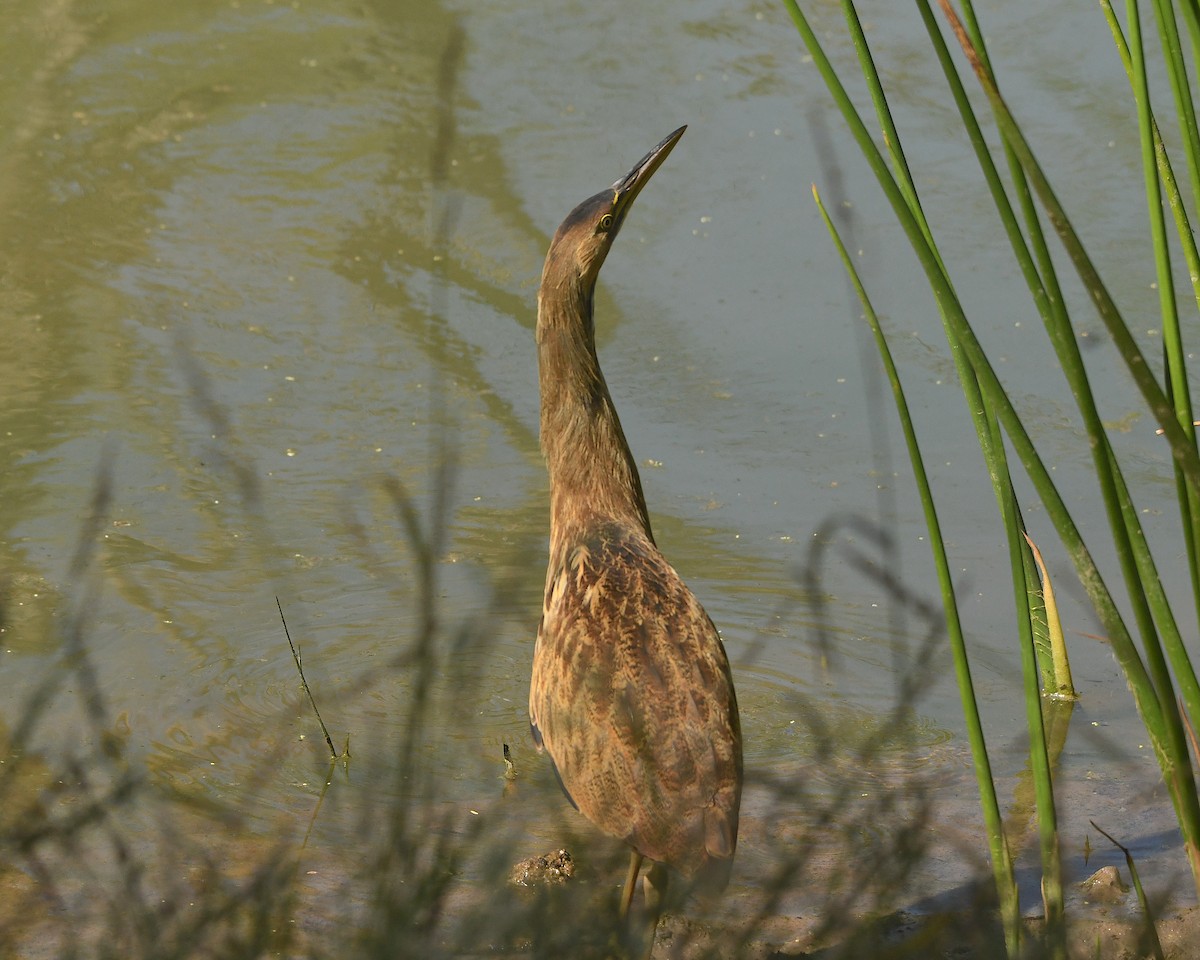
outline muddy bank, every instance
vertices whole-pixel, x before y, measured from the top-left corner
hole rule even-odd
[[[1005,960],[1003,934],[995,916],[982,917],[977,913],[950,913],[920,917],[897,912],[849,932],[818,931],[820,920],[777,916],[766,918],[749,938],[734,930],[718,931],[697,920],[670,916],[661,923],[654,956],[660,960],[694,960],[717,957],[743,960],[834,960],[838,958],[951,958],[961,960]],[[1093,916],[1068,918],[1068,956],[1073,960],[1137,960],[1154,956],[1143,921],[1135,917],[1106,916],[1098,910]],[[1167,913],[1155,926],[1165,957],[1169,960],[1200,958],[1200,907]],[[1027,919],[1024,957],[1040,957],[1041,920]]]

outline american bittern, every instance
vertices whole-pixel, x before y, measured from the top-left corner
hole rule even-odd
[[[531,728],[536,745],[548,752],[569,801],[593,823],[633,848],[620,908],[622,918],[627,915],[643,858],[654,861],[644,878],[650,950],[668,879],[668,866],[699,888],[719,892],[727,883],[736,846],[742,777],[741,731],[730,667],[719,634],[697,599],[656,547],[638,473],[601,370],[595,349],[593,306],[597,276],[635,198],[684,133],[684,126],[662,141],[623,178],[575,207],[557,230],[546,258],[538,298],[537,339],[541,401],[540,440],[549,470],[551,497],[550,549],[542,616],[535,645],[530,698]]]

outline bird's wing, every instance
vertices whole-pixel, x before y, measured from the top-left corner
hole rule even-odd
[[[643,854],[693,874],[708,857],[730,857],[735,847],[741,776],[740,732],[728,663],[717,632],[696,599],[653,545],[644,539],[608,539],[588,545],[548,586],[545,613],[536,647],[530,717],[575,806],[607,832],[626,840]]]

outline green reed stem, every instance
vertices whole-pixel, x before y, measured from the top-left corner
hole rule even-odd
[[[1174,217],[1176,232],[1192,282],[1193,294],[1200,308],[1200,257],[1184,200],[1180,193],[1171,162],[1152,111],[1149,111],[1149,129],[1156,165],[1168,208]],[[1177,322],[1169,330],[1165,322],[1163,336],[1167,391],[1185,435],[1194,443],[1193,414],[1188,385],[1180,327]],[[1200,505],[1195,488],[1189,485],[1176,464],[1176,486],[1197,618],[1200,623]],[[1109,1],[1100,0],[1116,46],[1135,94],[1138,88],[1131,50]],[[1195,124],[1195,116],[1192,110],[1190,120],[1181,121],[1185,133],[1184,146],[1193,183],[1193,197],[1200,196],[1196,182],[1200,175],[1200,148],[1191,134]],[[1194,716],[1200,716],[1200,690],[1195,699],[1187,694],[1187,679],[1181,678],[1185,691],[1185,700]],[[1177,43],[1173,47],[1166,45],[1179,59],[1172,72],[1173,77],[1180,73],[1186,81],[1186,67]],[[1164,19],[1173,27],[1175,18],[1168,12],[1159,13],[1160,21]],[[1168,254],[1165,269],[1170,270]]]
[[[1092,428],[1099,420],[1089,393],[1075,395],[1089,428],[1097,476],[1100,482],[1111,530],[1147,659],[1147,681],[1143,682],[1140,659],[1124,638],[1110,637],[1130,683],[1172,797],[1195,883],[1200,890],[1200,809],[1174,690],[1154,621],[1167,619],[1164,610],[1154,614],[1139,572],[1137,552],[1146,548],[1137,519],[1121,509],[1115,460],[1103,430]],[[1000,130],[1018,156],[1062,242],[1077,269],[1130,372],[1171,443],[1173,456],[1188,485],[1200,489],[1200,459],[1185,435],[1164,392],[1158,384],[1042,170],[1000,94],[994,78],[987,69],[948,0],[938,0],[991,103]],[[1136,0],[1130,1],[1136,21]],[[1148,551],[1142,561],[1152,564]],[[1177,650],[1186,661],[1186,650]]]
[[[1180,328],[1156,159],[1155,130],[1136,0],[1127,0],[1127,20],[1130,38],[1131,70],[1137,106],[1145,188],[1156,267],[1166,369],[1167,396],[1172,400],[1177,420],[1196,446],[1182,335]],[[1173,12],[1164,0],[1155,0],[1154,7],[1164,54],[1164,63],[1173,89],[1194,195],[1200,186],[1196,157],[1200,144]],[[1200,486],[1190,487],[1177,471],[1177,489],[1193,587],[1193,596],[1200,612],[1200,574],[1195,550],[1200,531]]]
[[[849,255],[814,186],[813,196],[863,306],[865,316],[872,330],[894,397],[925,516],[946,618],[946,622],[974,765],[1004,924],[1008,955],[1014,959],[1020,952],[1021,925],[1018,895],[1011,856],[1005,836],[981,719],[978,709],[954,587],[934,500],[911,416],[898,372],[876,314]]]
[[[1159,385],[994,83],[969,0],[963,0],[971,37],[946,0],[938,0],[990,102],[1004,141],[1017,197],[1030,238],[1027,245],[927,2],[917,2],[1015,253],[1074,394],[1092,444],[1094,463],[1121,567],[1148,663],[1144,663],[1094,562],[1027,433],[971,329],[936,250],[916,196],[881,87],[851,4],[843,4],[892,160],[893,176],[794,0],[784,2],[927,274],[948,332],[948,339],[971,411],[991,409],[1002,424],[1070,554],[1082,582],[1103,621],[1148,730],[1176,808],[1193,872],[1200,887],[1200,813],[1186,749],[1180,750],[1182,726],[1156,625],[1161,631],[1193,716],[1194,676],[1154,569],[1154,565],[1099,416],[1027,183],[1031,185],[1073,263],[1134,380],[1171,446],[1186,515],[1195,518],[1198,511],[1188,508],[1200,487],[1200,463],[1189,419],[1185,431],[1172,381],[1165,390]],[[998,436],[980,428],[976,426],[1001,507],[1005,510],[1006,472],[999,469]],[[1148,109],[1141,128],[1155,133]],[[1165,154],[1151,136],[1155,161]],[[985,403],[971,400],[977,388]],[[971,369],[964,373],[963,354]]]

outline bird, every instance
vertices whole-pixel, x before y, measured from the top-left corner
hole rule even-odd
[[[683,877],[683,890],[717,894],[727,885],[736,849],[743,774],[742,738],[733,676],[721,637],[706,611],[656,545],[639,474],[597,357],[593,305],[598,274],[637,196],[683,135],[685,125],[668,135],[619,180],[577,205],[560,224],[548,249],[538,292],[536,334],[540,397],[540,443],[550,478],[550,537],[542,614],[534,645],[529,708],[532,737],[537,750],[547,752],[568,801],[600,830],[627,843],[632,854],[617,913],[626,924],[643,860],[651,861],[642,881],[648,932],[643,943],[648,958],[671,876]]]

